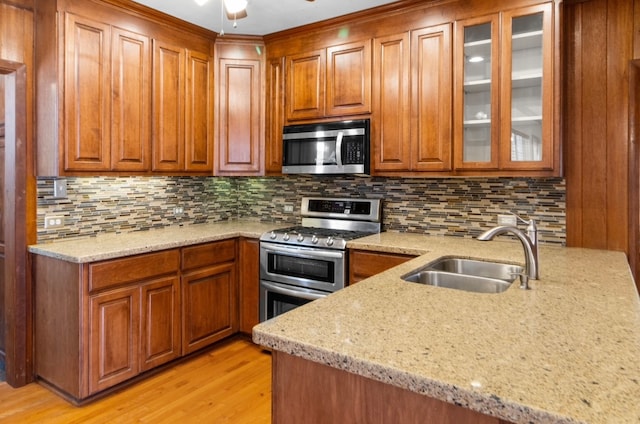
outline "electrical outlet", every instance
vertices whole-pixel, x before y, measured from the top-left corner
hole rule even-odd
[[[517,220],[516,216],[512,215],[498,215],[497,220],[498,225],[515,226],[513,227],[517,226]]]
[[[284,205],[284,212],[288,213],[292,213],[294,209],[293,205]]]
[[[44,225],[45,223],[45,229],[50,229],[59,228],[64,226],[64,216],[56,215],[46,215]]]
[[[184,208],[181,206],[175,206],[173,210],[174,215],[179,216],[184,214]]]

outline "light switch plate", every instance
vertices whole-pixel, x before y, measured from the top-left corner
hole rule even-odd
[[[67,180],[65,179],[56,179],[54,180],[53,181],[54,193],[54,197],[57,198],[66,198],[67,196]]]

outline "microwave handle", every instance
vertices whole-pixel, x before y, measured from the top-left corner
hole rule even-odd
[[[338,166],[343,166],[341,154],[342,150],[343,137],[344,133],[340,130],[337,135],[336,146],[336,161]]]

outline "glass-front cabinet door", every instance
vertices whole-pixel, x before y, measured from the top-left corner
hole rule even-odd
[[[497,169],[498,165],[499,103],[499,68],[499,14],[487,17],[469,19],[457,23],[457,41],[462,40],[462,55],[458,54],[456,66],[457,78],[457,98],[456,107],[461,110],[456,120],[456,139],[462,141],[455,144],[455,152],[456,168],[468,168]]]
[[[456,43],[460,46],[456,59],[455,163],[457,169],[508,170],[540,170],[551,169],[553,165],[553,113],[553,77],[552,10],[551,3],[508,11],[482,18],[475,18],[456,22]]]

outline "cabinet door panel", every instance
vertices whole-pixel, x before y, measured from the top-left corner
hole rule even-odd
[[[326,115],[334,116],[369,113],[371,108],[371,40],[332,47],[327,49],[328,72],[327,76]]]
[[[178,277],[172,277],[144,284],[141,289],[141,356],[140,370],[144,371],[179,357],[181,353],[180,320],[180,282]]]
[[[505,169],[553,169],[553,80],[552,7],[551,3],[537,6],[512,10],[503,13],[502,36],[503,41],[501,62],[502,76],[500,160],[501,167]]]
[[[260,130],[261,116],[261,66],[259,60],[245,59],[223,59],[219,61],[219,80],[218,161],[218,171],[223,174],[228,172],[259,173],[262,168],[260,153],[263,137]]]
[[[373,92],[372,140],[374,155],[374,171],[406,171],[410,170],[410,94],[410,43],[409,33],[401,34],[374,39]]]
[[[500,109],[499,104],[500,92],[499,15],[495,14],[487,17],[473,18],[456,22],[456,41],[457,51],[455,61],[455,133],[455,169],[497,170],[499,165]]]
[[[153,89],[154,96],[153,105],[153,171],[179,171],[184,169],[184,96],[185,84],[184,80],[185,66],[185,49],[154,39],[154,54]]]
[[[128,31],[113,27],[112,32],[112,122],[112,135],[111,142],[113,171],[148,171],[150,161],[151,131],[150,86],[151,62],[150,41],[148,37]]]
[[[452,143],[451,139],[452,91],[452,62],[451,25],[446,24],[412,32],[412,57],[415,62],[412,67],[413,73],[412,126],[412,169],[419,171],[447,171],[451,169]]]
[[[65,170],[71,171],[96,170],[110,170],[110,26],[67,13],[65,25],[65,51],[64,130]]]
[[[182,319],[183,353],[187,354],[209,345],[216,341],[233,334],[237,328],[237,284],[235,272],[235,263],[232,263],[203,269],[183,276],[182,285]]]
[[[138,374],[139,326],[140,291],[138,287],[132,287],[90,297],[90,308],[89,361],[89,390],[91,394],[112,386],[128,379]]]
[[[212,126],[211,122],[213,114],[211,98],[212,92],[212,78],[210,57],[206,54],[189,50],[187,60],[187,71],[185,135],[185,166],[187,171],[213,171]]]
[[[311,52],[287,57],[286,71],[287,87],[288,93],[287,100],[287,120],[293,120],[324,117],[325,91],[326,53],[324,49]]]
[[[267,83],[266,100],[267,104],[266,111],[265,172],[268,174],[282,174],[282,134],[284,122],[285,101],[284,96],[284,58],[276,58],[267,61]]]

